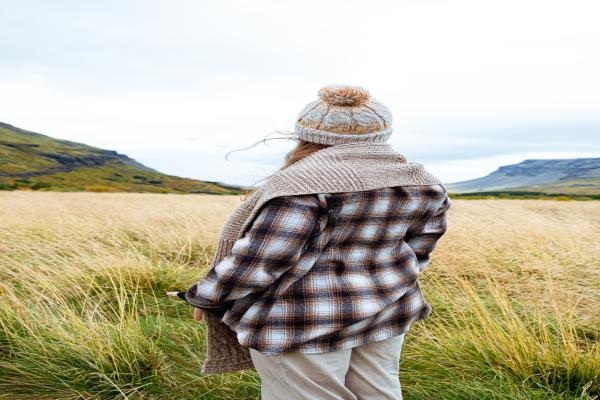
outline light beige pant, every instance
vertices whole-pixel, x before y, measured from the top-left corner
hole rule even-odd
[[[404,334],[388,339],[357,347],[329,353],[309,354],[294,352],[284,353],[278,356],[262,354],[254,349],[250,349],[251,359],[261,379],[261,400],[371,400],[401,400],[402,396],[399,378],[399,362],[401,349],[404,339]]]

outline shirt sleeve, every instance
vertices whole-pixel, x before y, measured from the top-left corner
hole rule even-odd
[[[206,276],[187,290],[185,296],[189,303],[202,308],[225,308],[229,302],[266,289],[298,261],[305,249],[312,232],[317,225],[320,206],[319,200],[314,195],[298,195],[296,196],[282,196],[271,199],[264,204],[243,236],[235,242],[229,255],[225,256],[219,263],[209,270]]]
[[[436,246],[437,242],[447,230],[447,210],[451,207],[452,203],[446,192],[444,198],[440,205],[432,212],[428,212],[417,224],[409,229],[404,240],[413,250],[417,257],[420,272],[429,265],[430,258],[430,254]]]

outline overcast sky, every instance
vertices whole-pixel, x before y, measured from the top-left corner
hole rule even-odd
[[[455,1],[451,0],[377,1],[264,1],[145,0],[141,1],[18,1],[0,0],[0,121],[45,134],[118,151],[165,173],[248,186],[275,171],[295,142],[279,139],[225,156],[228,151],[249,146],[275,130],[292,130],[295,118],[305,104],[315,99],[319,87],[332,83],[347,83],[363,86],[393,111],[394,131],[388,142],[411,161],[419,162],[447,183],[483,176],[501,166],[532,158],[600,157],[600,1],[551,1]]]

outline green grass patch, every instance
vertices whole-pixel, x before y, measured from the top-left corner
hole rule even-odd
[[[600,195],[582,195],[559,193],[549,193],[529,191],[483,191],[481,192],[459,193],[449,193],[449,197],[459,199],[536,199],[545,200],[568,201],[579,201],[600,200]]]

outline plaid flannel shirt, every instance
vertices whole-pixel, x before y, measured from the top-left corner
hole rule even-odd
[[[265,203],[242,237],[236,241],[230,254],[209,270],[206,276],[188,290],[202,307],[220,309],[223,322],[236,332],[241,345],[269,354],[292,351],[319,353],[340,350],[395,336],[408,330],[412,322],[427,317],[431,311],[420,290],[417,278],[426,266],[437,241],[447,230],[446,212],[451,204],[443,185],[425,185],[381,188],[367,191],[313,194],[276,197]]]

